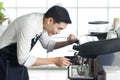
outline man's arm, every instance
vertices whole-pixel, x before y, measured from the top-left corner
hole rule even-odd
[[[64,47],[68,45],[69,45],[71,44],[66,41],[61,41],[63,42],[56,42],[54,49],[56,49]]]
[[[72,64],[68,58],[62,57],[56,57],[52,58],[37,58],[36,62],[31,66],[38,66],[43,65],[54,64],[59,67],[64,67],[68,66]]]
[[[56,43],[54,49],[56,49],[64,47],[68,45],[70,45],[74,43],[77,39],[73,34],[71,34],[67,37],[67,41],[57,42]]]

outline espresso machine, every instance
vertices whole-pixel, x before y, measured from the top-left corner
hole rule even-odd
[[[76,45],[73,45],[73,49],[77,51],[74,54],[74,56],[66,56],[66,58],[69,58],[73,64],[68,67],[68,78],[71,80],[105,80],[105,76],[104,79],[98,79],[99,63],[97,61],[97,57],[100,55],[110,54],[116,52],[120,51],[120,38],[117,38],[113,39],[105,40],[97,41],[93,41],[82,44],[78,43],[80,42],[78,40]]]
[[[71,80],[94,80],[94,78],[95,74],[94,76],[96,67],[94,60],[95,62],[95,59],[82,57],[79,55],[79,51],[78,50],[80,49],[78,49],[80,45],[79,40],[77,40],[76,44],[77,42],[77,44],[73,46],[73,49],[77,51],[74,53],[74,56],[65,56],[65,57],[70,59],[72,63],[73,64],[69,66],[68,69],[68,78]]]

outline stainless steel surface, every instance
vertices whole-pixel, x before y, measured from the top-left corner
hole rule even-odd
[[[71,65],[73,66],[69,66],[69,71],[68,69],[69,73],[68,71],[68,77],[71,79],[95,79],[93,78],[95,77],[89,76],[89,72],[86,72],[90,70],[85,69],[85,71],[82,71],[83,74],[79,74],[81,73],[81,66],[79,65]]]

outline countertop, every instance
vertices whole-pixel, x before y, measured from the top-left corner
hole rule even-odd
[[[68,68],[67,67],[63,68],[52,65],[46,65],[44,66],[34,66],[28,67],[28,70],[67,70]]]

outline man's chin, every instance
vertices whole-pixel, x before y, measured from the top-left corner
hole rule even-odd
[[[48,33],[49,36],[57,35],[55,33]]]
[[[52,36],[54,34],[49,34],[47,35]]]

